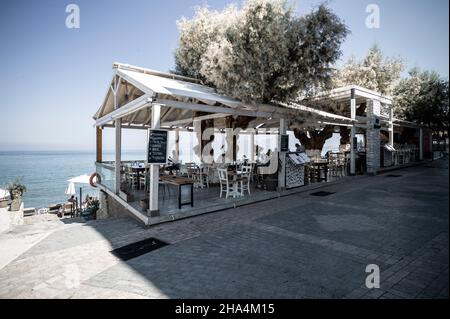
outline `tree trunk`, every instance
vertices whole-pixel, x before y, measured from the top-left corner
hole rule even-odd
[[[254,117],[242,116],[238,116],[235,118],[231,116],[225,118],[226,129],[227,128],[232,128],[233,130],[239,128],[245,131],[248,127],[248,125],[253,119],[254,121]],[[236,161],[239,148],[238,145],[238,137],[234,135],[233,138],[233,160]]]
[[[304,131],[297,129],[294,130],[294,134],[295,136],[307,150],[322,150],[324,145],[326,141],[332,137],[334,132],[334,126],[326,126],[323,130],[319,131],[315,130],[313,131],[309,131],[309,138],[307,132],[308,131]]]

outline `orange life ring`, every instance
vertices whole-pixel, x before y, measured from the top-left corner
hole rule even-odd
[[[99,183],[101,182],[101,178],[99,174],[98,173],[94,173],[90,176],[89,180],[89,184],[93,187],[95,188],[97,187],[94,183],[94,178],[97,178],[97,181],[95,182]]]

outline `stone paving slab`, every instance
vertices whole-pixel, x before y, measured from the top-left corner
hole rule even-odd
[[[0,298],[287,298],[362,298],[367,299],[448,298],[448,161],[434,162],[434,169],[419,167],[400,170],[398,178],[357,176],[338,185],[326,185],[323,190],[337,193],[328,197],[313,197],[307,192],[247,206],[156,226],[145,229],[132,220],[126,218],[82,223],[75,221],[54,221],[17,227],[0,236],[0,247],[7,247],[14,257],[6,260],[0,272]],[[125,263],[111,254],[111,250],[153,236],[171,244]],[[369,264],[379,265],[381,272],[381,288],[370,290],[365,285],[365,267]],[[29,247],[11,245],[11,240],[28,240]]]

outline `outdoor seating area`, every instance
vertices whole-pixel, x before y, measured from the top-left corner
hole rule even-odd
[[[167,165],[161,165],[159,172],[159,195],[161,203],[164,207],[177,207],[181,210],[184,206],[195,207],[199,207],[200,202],[208,199],[213,200],[220,200],[237,199],[251,196],[252,192],[256,187],[254,172],[254,165],[242,162],[229,165],[211,165],[191,163],[179,164],[175,167]],[[127,195],[126,200],[131,203],[143,202],[140,208],[145,211],[148,207],[148,193],[150,189],[150,171],[148,166],[146,167],[144,162],[122,163],[121,186],[121,192]]]
[[[268,166],[260,162],[250,163],[247,159],[227,164],[182,163],[162,165],[159,166],[158,197],[161,215],[192,211],[223,203],[230,203],[255,199],[256,200],[263,194],[270,192],[277,191],[277,174],[267,175],[261,173],[261,168]],[[151,187],[150,178],[150,165],[146,165],[144,161],[123,161],[121,167],[121,197],[130,205],[143,213],[147,213],[149,206],[149,192]],[[349,175],[349,156],[344,153],[328,153],[325,157],[313,160],[304,165],[304,185],[334,181],[345,176]],[[104,164],[114,166],[113,161]]]
[[[377,174],[384,164],[397,165],[423,159],[429,132],[413,123],[395,120],[391,98],[359,86],[350,85],[319,94],[311,100],[317,102],[315,107],[300,105],[293,101],[286,104],[267,104],[249,105],[239,100],[217,94],[215,90],[201,84],[198,80],[115,62],[113,66],[114,75],[103,104],[94,116],[96,131],[96,172],[99,195],[108,201],[110,197],[147,225],[166,220],[162,216],[178,217],[204,213],[270,198],[311,184],[332,182],[347,176],[362,174]],[[122,134],[123,130],[140,130],[147,133],[146,160],[124,161],[122,157]],[[112,128],[115,136],[115,157],[113,161],[103,161],[102,131]],[[340,148],[323,154],[324,142],[340,133]],[[394,129],[413,141],[412,147],[394,145]],[[190,136],[188,154],[181,155],[180,146],[188,134]],[[245,150],[238,151],[241,138],[246,144]],[[392,152],[383,159],[385,144]],[[205,151],[206,146],[211,146],[209,153]]]

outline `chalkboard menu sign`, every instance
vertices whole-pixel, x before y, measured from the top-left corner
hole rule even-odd
[[[289,152],[289,135],[281,135],[281,148],[280,152]]]
[[[149,130],[149,134],[147,154],[147,164],[167,164],[167,152],[168,136],[168,132],[163,130]]]

